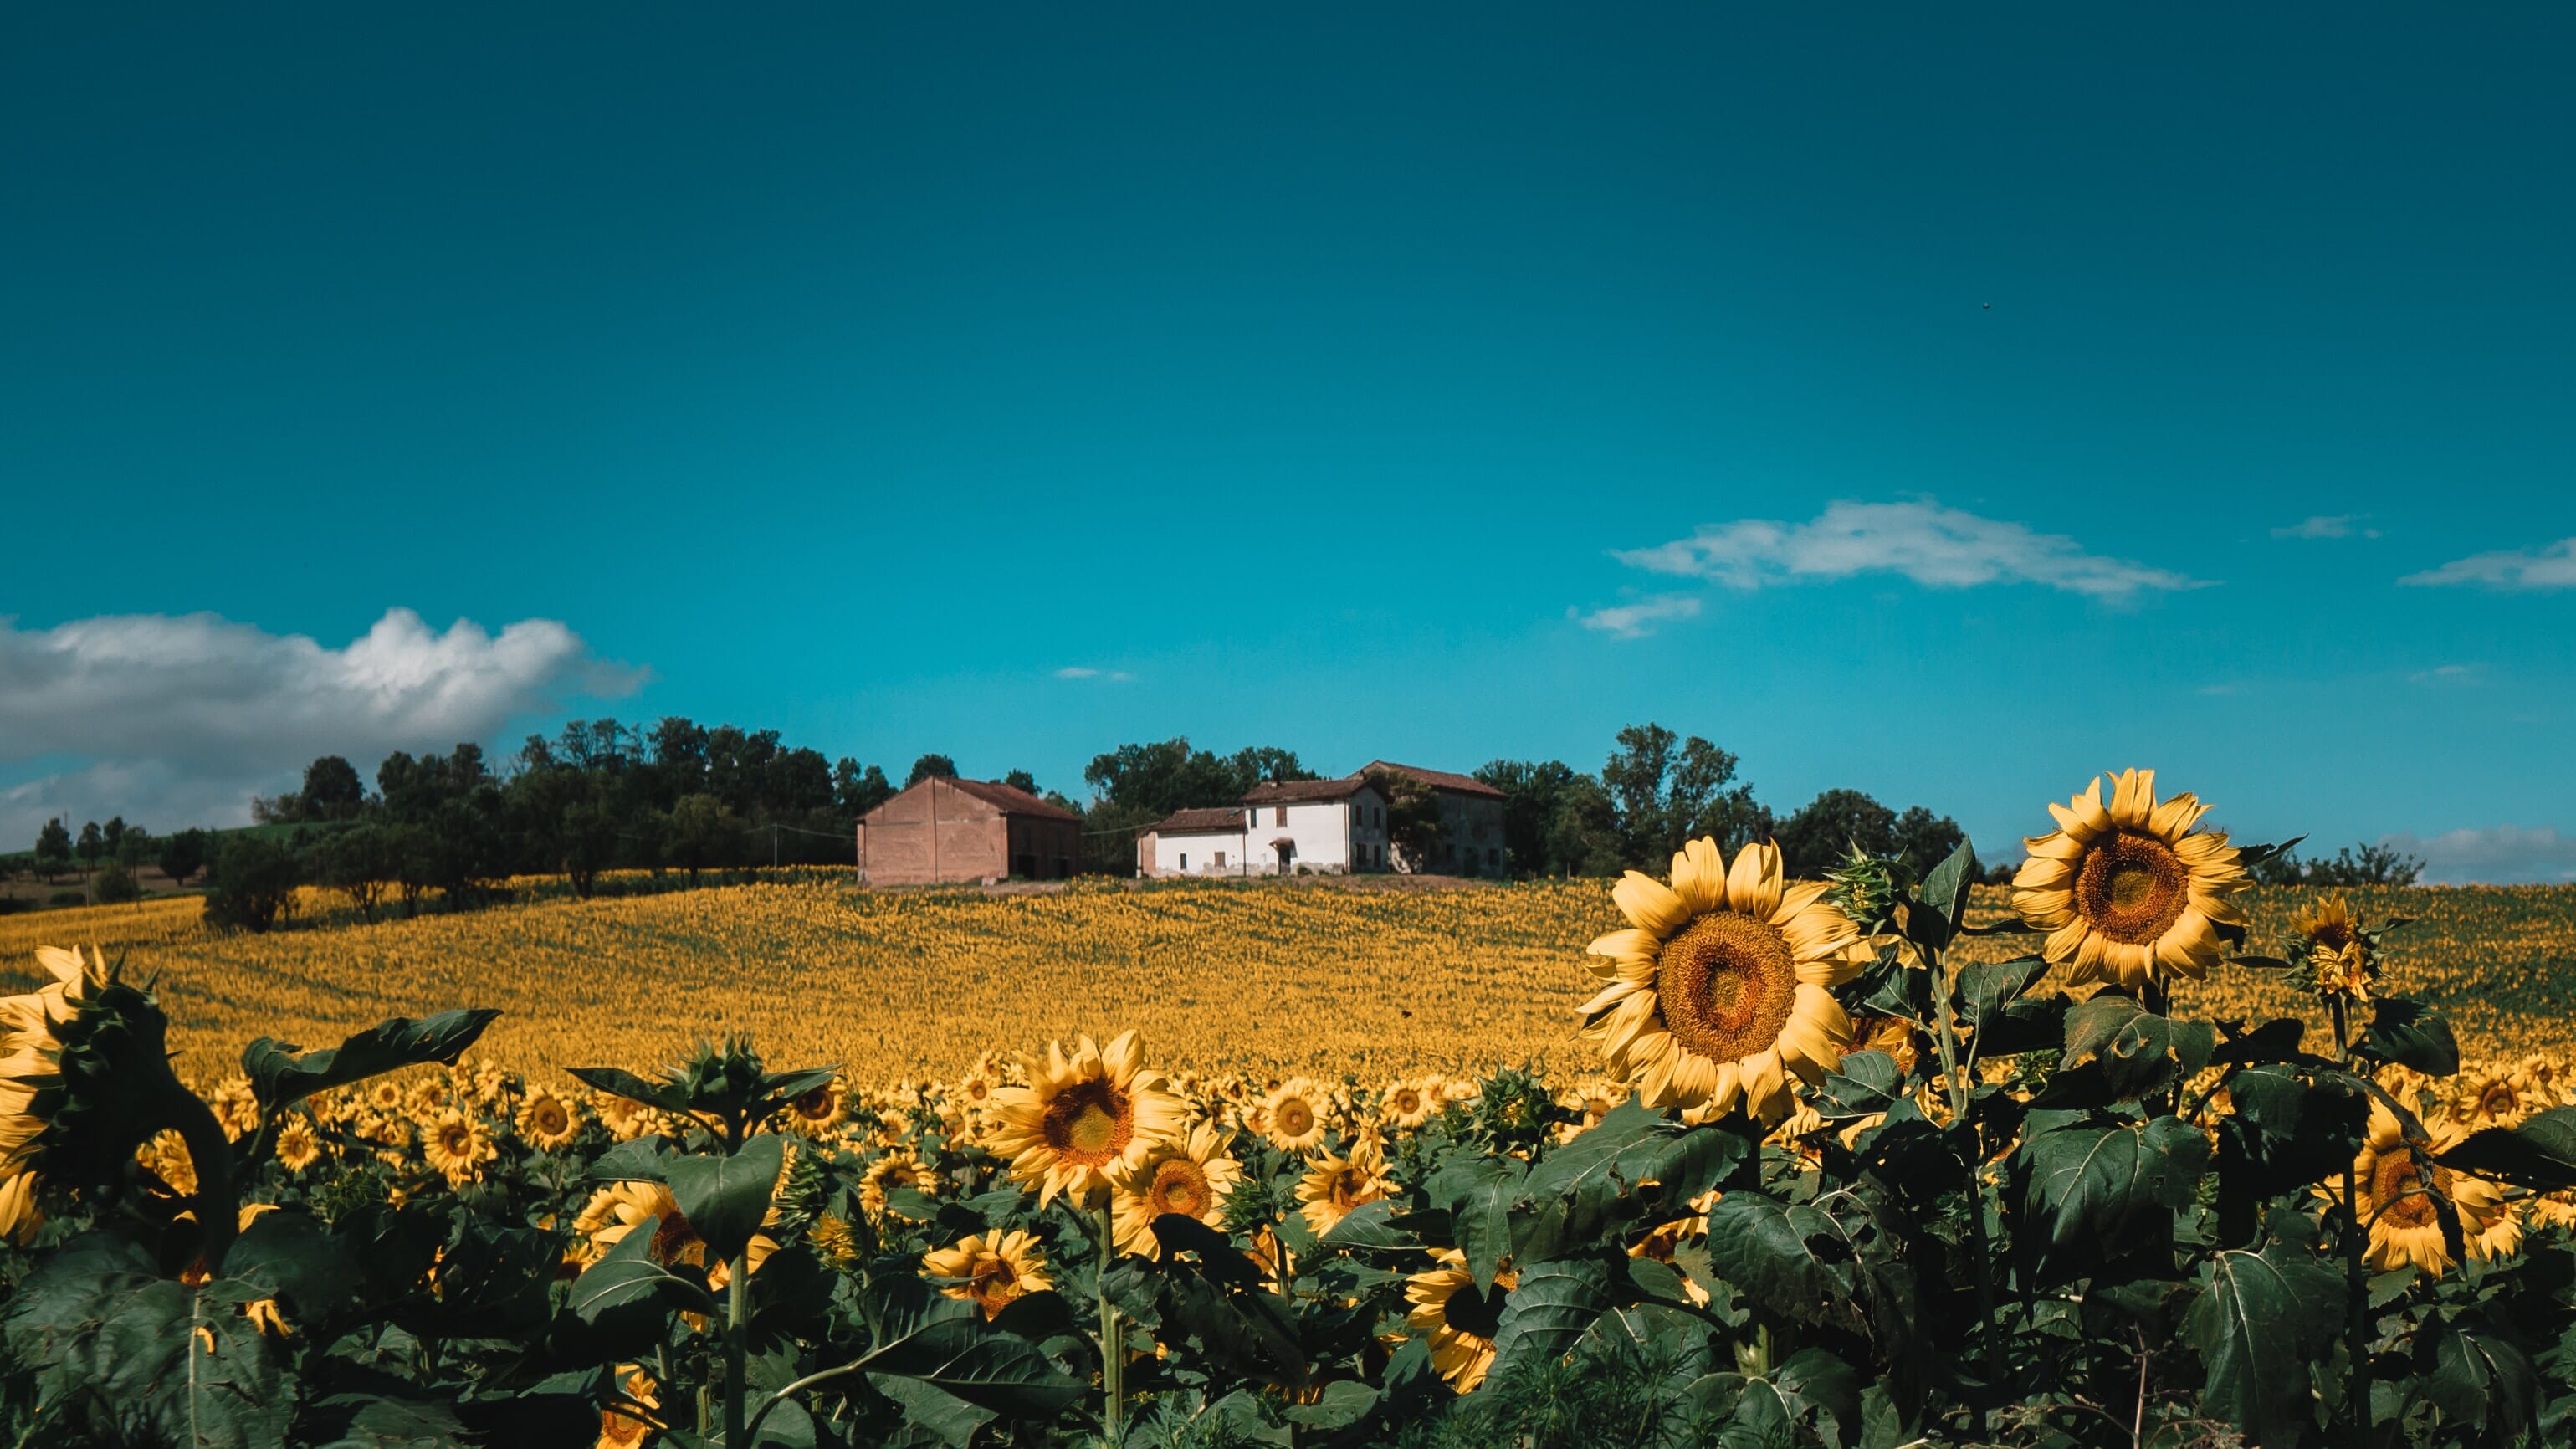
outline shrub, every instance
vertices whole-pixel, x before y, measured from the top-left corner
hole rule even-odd
[[[144,893],[131,871],[122,862],[111,862],[98,873],[92,888],[93,899],[100,904],[114,904],[127,903],[140,899]]]
[[[268,931],[283,914],[290,913],[301,871],[296,856],[284,846],[245,833],[226,841],[216,859],[213,875],[215,888],[205,907],[205,921],[217,928]]]

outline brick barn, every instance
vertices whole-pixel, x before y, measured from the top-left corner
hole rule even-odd
[[[866,814],[855,828],[859,877],[870,885],[992,883],[1008,877],[1045,880],[1071,878],[1079,861],[1080,816],[1001,782],[931,777],[911,786]]]

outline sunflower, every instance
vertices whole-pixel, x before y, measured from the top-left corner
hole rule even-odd
[[[576,1108],[550,1091],[540,1090],[528,1096],[517,1115],[516,1124],[521,1137],[543,1150],[554,1151],[569,1145],[578,1135],[580,1123]]]
[[[398,1111],[404,1106],[404,1091],[398,1083],[389,1077],[379,1077],[366,1089],[365,1103],[379,1112],[388,1113]]]
[[[2357,1189],[2356,1213],[2369,1234],[2364,1260],[2375,1270],[2390,1271],[2410,1263],[2437,1278],[2452,1266],[2432,1193],[2447,1198],[2457,1211],[2470,1257],[2483,1260],[2510,1253],[2519,1245],[2520,1230],[2511,1207],[2494,1184],[2454,1172],[2430,1160],[2430,1155],[2448,1150],[2465,1136],[2454,1127],[2436,1127],[2420,1152],[2407,1144],[2399,1121],[2383,1104],[2373,1101],[2365,1143],[2354,1159],[2353,1174]]]
[[[1012,1175],[1025,1186],[1038,1187],[1041,1208],[1062,1192],[1089,1206],[1107,1194],[1111,1173],[1136,1166],[1154,1145],[1175,1133],[1182,1119],[1182,1103],[1166,1089],[1161,1074],[1141,1069],[1136,1034],[1129,1030],[1102,1047],[1085,1035],[1069,1055],[1060,1043],[1051,1044],[1045,1063],[1033,1065],[1031,1086],[1002,1087],[993,1093],[997,1121],[991,1150],[1010,1159]]]
[[[1035,1234],[1024,1230],[987,1238],[983,1235],[967,1235],[951,1248],[925,1253],[922,1267],[926,1276],[960,1280],[941,1289],[946,1296],[974,1302],[988,1321],[1015,1299],[1052,1288]]]
[[[2208,808],[2187,792],[2158,803],[2151,769],[2116,773],[2111,802],[2103,804],[2101,776],[2066,806],[2048,805],[2061,828],[2052,835],[2025,839],[2028,856],[2014,879],[2013,907],[2028,925],[2049,933],[2042,952],[2051,963],[2072,963],[2071,979],[2141,988],[2151,980],[2178,975],[2198,980],[2223,958],[2227,947],[2218,929],[2247,923],[2231,896],[2250,882],[2224,833],[2189,833]]]
[[[1381,1096],[1380,1117],[1390,1126],[1407,1129],[1420,1127],[1438,1113],[1442,1105],[1439,1079],[1404,1079],[1390,1084]]]
[[[704,1265],[707,1246],[684,1217],[668,1188],[661,1183],[622,1181],[609,1184],[596,1191],[575,1220],[574,1231],[589,1243],[588,1259],[594,1261],[647,1222],[655,1224],[650,1256],[665,1267],[684,1263]]]
[[[855,1272],[865,1261],[854,1232],[849,1223],[830,1213],[824,1213],[816,1219],[805,1240],[831,1265],[845,1272]]]
[[[1918,1068],[1924,1055],[1919,1032],[1913,1023],[1900,1018],[1865,1014],[1856,1020],[1851,1051],[1879,1051],[1893,1058],[1902,1075],[1910,1078]]]
[[[1241,1176],[1241,1167],[1227,1152],[1228,1142],[1213,1125],[1202,1123],[1190,1132],[1156,1145],[1135,1167],[1123,1170],[1113,1182],[1112,1198],[1114,1242],[1121,1251],[1159,1259],[1162,1247],[1151,1226],[1158,1216],[1173,1214],[1194,1218],[1214,1228],[1223,1228],[1225,1200]]]
[[[888,1153],[870,1164],[863,1175],[860,1187],[860,1203],[872,1219],[887,1214],[890,1191],[899,1188],[909,1188],[926,1195],[936,1194],[940,1183],[938,1173],[907,1151]]]
[[[1347,1156],[1327,1155],[1317,1160],[1301,1180],[1296,1191],[1302,1216],[1316,1235],[1327,1233],[1359,1206],[1387,1196],[1395,1187],[1385,1173],[1382,1155],[1374,1142],[1361,1141],[1351,1144]]]
[[[617,1142],[632,1140],[654,1130],[651,1110],[629,1099],[605,1093],[594,1094],[594,1104],[603,1123]]]
[[[1329,1103],[1318,1086],[1302,1076],[1281,1083],[1264,1097],[1264,1136],[1283,1152],[1301,1153],[1322,1143],[1325,1133]]]
[[[322,1151],[319,1139],[311,1124],[301,1114],[290,1118],[280,1127],[275,1144],[275,1152],[278,1162],[290,1172],[302,1172],[321,1158]]]
[[[107,968],[96,946],[86,960],[77,949],[38,947],[36,957],[52,980],[25,994],[0,999],[0,1236],[24,1243],[44,1221],[36,1203],[40,1180],[31,1163],[50,1123],[39,1097],[60,1082],[58,1063],[62,1043],[56,1029],[71,1019],[87,989],[107,984]]]
[[[197,1189],[197,1175],[183,1138],[175,1129],[164,1129],[137,1151],[137,1159],[152,1170],[178,1196],[193,1196]]]
[[[602,1409],[600,1433],[594,1449],[635,1449],[652,1433],[655,1426],[651,1420],[615,1407]],[[658,1410],[658,1385],[640,1366],[621,1366],[625,1402],[648,1413]]]
[[[789,1101],[783,1109],[789,1128],[806,1135],[819,1137],[840,1124],[847,1116],[847,1095],[838,1080],[825,1083]]]
[[[1584,1035],[1601,1043],[1610,1071],[1643,1090],[1647,1106],[1730,1108],[1739,1096],[1756,1117],[1778,1117],[1789,1108],[1791,1076],[1819,1084],[1839,1063],[1852,1026],[1828,989],[1857,975],[1866,953],[1850,920],[1827,900],[1821,882],[1783,883],[1780,851],[1768,842],[1746,845],[1729,870],[1714,840],[1701,838],[1673,857],[1671,887],[1631,870],[1612,892],[1632,927],[1602,936],[1588,950],[1606,960],[1590,968],[1610,983],[1584,1006]]]
[[[1436,1370],[1461,1395],[1481,1384],[1495,1357],[1494,1339],[1508,1293],[1518,1284],[1515,1271],[1497,1271],[1490,1289],[1478,1293],[1462,1252],[1452,1248],[1438,1254],[1439,1267],[1409,1276],[1404,1294],[1411,1305],[1406,1321],[1409,1328],[1429,1331],[1431,1359]]]
[[[2380,973],[2371,941],[2357,921],[2345,896],[2340,894],[2324,898],[2292,916],[2291,930],[2306,941],[2306,983],[2323,998],[2341,997],[2366,1004],[2370,999],[2370,986]]]
[[[423,1137],[422,1152],[429,1165],[447,1178],[451,1185],[458,1186],[481,1179],[481,1165],[497,1156],[497,1150],[479,1120],[450,1109],[440,1115]]]

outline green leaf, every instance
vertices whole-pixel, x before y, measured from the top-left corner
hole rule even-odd
[[[290,1208],[263,1213],[232,1242],[222,1266],[226,1276],[258,1284],[279,1300],[290,1321],[307,1326],[335,1325],[357,1308],[366,1285],[365,1275],[349,1245],[333,1236],[311,1215]]]
[[[1708,1217],[1707,1249],[1712,1270],[1765,1310],[1806,1323],[1862,1327],[1861,1316],[1851,1300],[1852,1285],[1837,1265],[1850,1259],[1842,1228],[1824,1210],[1808,1204],[1786,1204],[1757,1193],[1729,1192],[1714,1205]],[[1816,1244],[1825,1243],[1837,1259],[1829,1263]]]
[[[1584,1259],[1532,1263],[1520,1270],[1518,1281],[1506,1299],[1494,1339],[1496,1358],[1490,1373],[1499,1376],[1524,1363],[1547,1363],[1563,1358],[1610,1305],[1608,1271],[1600,1261]]]
[[[2432,1076],[2449,1076],[2459,1071],[2460,1050],[2448,1019],[2413,1001],[2400,998],[2384,998],[2377,1003],[2373,1018],[2360,1046],[2362,1053],[2376,1060],[2401,1065]]]
[[[2171,1019],[2152,1012],[2132,998],[2103,991],[2069,1010],[2061,1071],[2096,1063],[2113,1100],[2132,1101],[2188,1078],[2206,1066],[2216,1045],[2214,1029],[2204,1022]]]
[[[194,1285],[160,1277],[141,1250],[91,1234],[47,1256],[11,1296],[5,1332],[18,1362],[36,1371],[36,1407],[71,1432],[69,1442],[172,1444],[197,1449],[264,1449],[285,1442],[294,1410],[294,1386],[271,1341],[244,1314],[243,1305],[267,1295],[263,1287],[223,1278]]]
[[[299,1048],[270,1037],[257,1038],[243,1051],[243,1068],[265,1117],[302,1098],[403,1067],[430,1062],[452,1063],[500,1013],[493,1008],[449,1010],[420,1020],[397,1017],[344,1039],[339,1046],[295,1056]]]
[[[2496,1441],[2511,1442],[2533,1423],[2538,1382],[2529,1358],[2516,1345],[2490,1330],[2455,1324],[2434,1340],[2432,1368],[2421,1379],[2425,1394],[2451,1420],[2486,1432]]]
[[[1511,1157],[1474,1155],[1457,1158],[1424,1181],[1424,1192],[1433,1206],[1446,1209],[1451,1215],[1452,1234],[1480,1291],[1491,1286],[1500,1262],[1512,1253],[1511,1207],[1519,1196],[1527,1166]]]
[[[615,1067],[573,1067],[566,1070],[575,1078],[599,1090],[685,1116],[693,1113],[687,1090],[676,1084],[651,1080]]]
[[[1938,936],[1923,943],[1937,948],[1946,947],[1964,924],[1966,908],[1976,876],[1976,856],[1972,845],[1965,840],[1927,875],[1918,894],[1918,902],[1935,918],[1932,924]],[[1921,941],[1924,935],[1918,928],[1908,932]],[[1925,912],[1911,912],[1910,916],[1918,920]]]
[[[1348,1214],[1319,1240],[1326,1247],[1357,1251],[1422,1251],[1425,1245],[1419,1235],[1392,1227],[1391,1219],[1402,1209],[1402,1203],[1389,1199],[1379,1199],[1362,1205]]]
[[[2046,974],[2048,964],[2043,957],[2027,956],[2001,962],[1977,962],[1963,967],[1959,974],[1959,992],[1965,1007],[1965,1016],[1971,1029],[1979,1031]]]
[[[1162,1271],[1160,1303],[1165,1342],[1188,1345],[1194,1355],[1216,1369],[1276,1385],[1297,1387],[1307,1380],[1310,1365],[1287,1300],[1275,1293],[1223,1284],[1185,1264],[1165,1264]]]
[[[966,1449],[978,1431],[998,1417],[994,1411],[967,1401],[928,1381],[889,1374],[868,1374],[871,1385],[903,1409],[905,1422],[923,1430],[953,1449]]]
[[[1903,1075],[1894,1058],[1887,1053],[1873,1050],[1845,1054],[1837,1070],[1829,1074],[1812,1101],[1824,1120],[1837,1121],[1885,1112],[1903,1093]]]
[[[2306,1023],[2296,1018],[2275,1018],[2249,1031],[2227,1036],[2210,1057],[2213,1064],[2228,1065],[2287,1062],[2299,1060]]]
[[[2114,1243],[2126,1237],[2153,1212],[2169,1212],[2191,1202],[2210,1147],[2200,1130],[2174,1117],[2160,1117],[2146,1123],[2107,1127],[2068,1126],[2038,1132],[2018,1149],[2028,1168],[2027,1209],[2033,1218],[2049,1224],[2044,1241],[2054,1249],[2083,1243]]]
[[[627,1345],[650,1342],[674,1312],[683,1309],[714,1315],[723,1311],[702,1285],[676,1275],[653,1258],[651,1250],[659,1219],[637,1224],[573,1282],[566,1304],[566,1314],[589,1331],[568,1342],[568,1351],[602,1359],[618,1355]]]
[[[1553,1151],[1529,1172],[1510,1208],[1510,1255],[1518,1262],[1565,1257],[1606,1244],[1611,1232],[1655,1210],[1667,1216],[1721,1178],[1753,1150],[1750,1143],[1718,1127],[1683,1128],[1631,1099],[1590,1129]],[[1651,1197],[1640,1189],[1654,1183]]]
[[[1380,1396],[1378,1391],[1357,1380],[1341,1379],[1325,1384],[1318,1399],[1313,1404],[1292,1404],[1283,1410],[1283,1416],[1291,1422],[1320,1433],[1343,1429],[1359,1422],[1376,1409]]]
[[[378,1398],[358,1408],[338,1437],[322,1445],[318,1449],[461,1449],[473,1441],[449,1404]]]
[[[707,1154],[681,1156],[666,1164],[664,1179],[683,1217],[707,1246],[712,1260],[732,1261],[740,1255],[768,1211],[784,1163],[784,1141],[778,1135],[766,1134],[753,1138],[731,1155]]]
[[[2559,1107],[2540,1112],[2513,1127],[2489,1127],[2473,1133],[2449,1151],[2437,1155],[2435,1160],[2454,1170],[2545,1192],[2576,1187],[2576,1107]]]
[[[2266,1446],[2294,1445],[2311,1423],[2312,1404],[2308,1362],[2335,1334],[2344,1286],[2340,1275],[2300,1251],[2275,1244],[2261,1252],[2221,1250],[2210,1259],[2209,1284],[2182,1317],[2181,1338],[2200,1355],[2206,1373],[2200,1402],[2203,1413],[2240,1425],[2253,1440]]]
[[[862,1304],[876,1336],[874,1349],[863,1360],[866,1372],[892,1374],[925,1382],[968,1402],[1014,1418],[1049,1418],[1081,1396],[1084,1385],[1062,1372],[1028,1341],[985,1326],[972,1304],[946,1297],[918,1278],[886,1276],[873,1283]]]
[[[643,1136],[615,1144],[592,1160],[586,1172],[593,1181],[623,1181],[664,1182],[670,1163],[681,1155],[659,1136]]]
[[[1811,1347],[1794,1353],[1767,1376],[1794,1418],[1816,1413],[1832,1420],[1836,1433],[1826,1442],[1851,1442],[1860,1426],[1862,1381],[1856,1368],[1824,1349]]]

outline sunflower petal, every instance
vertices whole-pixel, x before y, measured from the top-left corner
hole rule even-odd
[[[1783,897],[1782,861],[1779,849],[1766,841],[1747,844],[1737,856],[1727,876],[1727,896],[1732,910],[1760,921],[1771,920]]]
[[[1692,919],[1687,906],[1670,888],[1632,869],[1613,888],[1613,900],[1635,927],[1660,939],[1668,939]]]
[[[1706,837],[1688,842],[1672,859],[1672,889],[1694,915],[1709,913],[1723,908],[1726,901],[1724,860],[1714,841]]]

